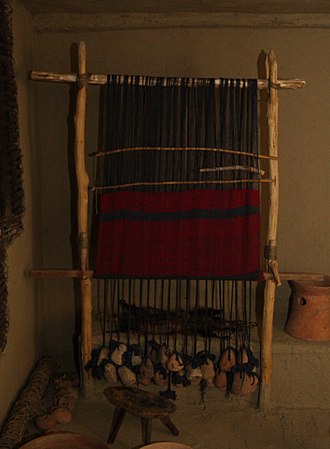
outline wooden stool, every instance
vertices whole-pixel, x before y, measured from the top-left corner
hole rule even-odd
[[[144,390],[130,387],[109,387],[104,390],[105,397],[116,407],[114,413],[107,443],[113,444],[118,433],[126,412],[141,418],[142,438],[144,445],[151,443],[151,429],[152,419],[157,418],[171,431],[173,435],[177,436],[179,431],[168,416],[176,411],[176,407],[173,402],[158,395]]]

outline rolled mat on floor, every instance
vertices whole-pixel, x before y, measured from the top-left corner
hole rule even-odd
[[[12,449],[20,444],[27,430],[29,422],[32,420],[36,413],[42,397],[48,385],[56,366],[54,360],[50,357],[47,356],[40,359],[31,373],[25,386],[14,404],[4,425],[0,438],[0,449]]]

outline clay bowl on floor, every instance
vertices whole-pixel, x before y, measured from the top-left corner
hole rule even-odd
[[[155,442],[157,443],[152,443],[148,445],[142,447],[139,449],[193,449],[191,446],[187,446],[183,444],[174,442]]]
[[[110,449],[107,445],[89,436],[77,433],[65,432],[58,433],[54,433],[42,436],[34,439],[24,444],[20,449],[59,449],[63,448],[68,449]]]

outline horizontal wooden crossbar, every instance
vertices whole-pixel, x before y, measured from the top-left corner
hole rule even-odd
[[[88,270],[82,274],[81,270],[71,269],[33,269],[29,271],[29,275],[36,278],[44,277],[53,278],[93,278],[93,270]],[[322,282],[326,276],[324,274],[316,273],[289,272],[282,272],[284,273],[279,273],[281,280],[286,281],[290,280],[301,281],[318,281]],[[265,271],[263,274],[265,280],[272,279],[273,275]]]
[[[76,73],[54,73],[48,72],[32,71],[30,74],[30,79],[37,81],[43,81],[63,83],[77,83],[79,79]],[[258,79],[257,84],[259,89],[267,89],[270,87],[277,89],[298,89],[303,88],[306,84],[305,80],[297,79],[290,79],[284,80],[278,79],[276,83],[270,84],[269,80],[263,79]],[[88,84],[93,85],[103,85],[107,84],[108,79],[108,75],[96,74],[90,74],[88,77]],[[215,80],[215,85],[219,84],[219,81]]]

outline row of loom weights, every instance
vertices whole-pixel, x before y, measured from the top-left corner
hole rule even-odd
[[[244,395],[254,392],[259,382],[259,377],[257,373],[258,361],[253,355],[252,351],[243,345],[237,352],[232,346],[224,350],[216,363],[214,355],[206,351],[200,351],[194,358],[190,357],[186,359],[176,352],[170,352],[165,344],[156,347],[152,345],[148,346],[146,357],[143,357],[141,349],[138,345],[132,345],[129,349],[125,343],[115,342],[111,350],[106,345],[93,350],[92,358],[85,368],[92,369],[92,376],[99,379],[103,378],[112,385],[119,381],[125,386],[129,387],[139,384],[146,386],[153,384],[164,387],[168,382],[170,377],[172,385],[177,386],[199,385],[201,383],[209,387],[213,386],[234,394]]]

